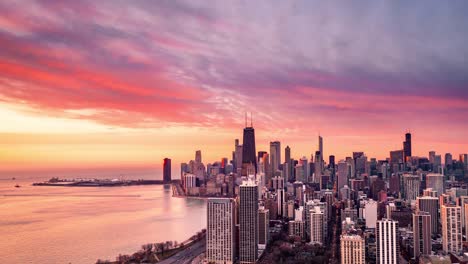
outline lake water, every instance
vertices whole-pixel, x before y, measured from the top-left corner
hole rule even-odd
[[[32,182],[42,181],[57,176],[69,178],[76,177],[115,178],[122,171],[80,171],[76,172],[5,173],[0,173],[0,263],[95,263],[98,258],[113,260],[119,253],[130,254],[138,250],[142,244],[174,240],[181,242],[206,226],[206,202],[202,200],[172,197],[172,188],[168,185],[117,187],[57,187],[31,186]],[[124,177],[128,179],[160,179],[153,171],[143,170],[126,170]],[[20,184],[22,188],[14,188],[15,184]]]

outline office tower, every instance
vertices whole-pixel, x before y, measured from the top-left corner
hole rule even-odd
[[[430,151],[429,154],[429,161],[432,165],[434,162],[436,152],[434,151]]]
[[[375,228],[376,226],[377,219],[378,213],[377,209],[378,205],[377,201],[371,200],[364,200],[362,201],[361,202],[362,214],[362,218],[365,219],[366,223],[366,228]]]
[[[298,164],[302,167],[301,168],[298,176],[298,172],[296,169],[296,181],[301,181],[305,183],[309,182],[310,170],[309,164],[307,159],[308,158],[304,157],[300,159],[300,163]],[[302,175],[300,174],[302,171]]]
[[[320,162],[323,162],[323,156],[324,158],[323,154],[324,156],[323,151],[323,139],[319,134],[318,139],[318,150],[320,154]],[[317,158],[316,161],[317,163]]]
[[[346,161],[341,161],[338,163],[337,174],[337,190],[339,190],[345,186],[346,185],[348,185],[348,176],[349,178],[348,169],[348,163],[344,162]]]
[[[334,169],[335,169],[335,157],[334,155],[330,155],[329,158],[329,168]]]
[[[270,220],[269,214],[269,210],[264,208],[265,207],[261,207],[259,210],[258,221],[258,233],[259,231],[258,239],[258,243],[260,247],[266,248],[267,245],[269,240],[269,218]]]
[[[281,145],[279,141],[273,141],[275,142],[270,142],[270,165],[272,178],[274,176],[276,172],[279,168],[281,163]]]
[[[310,239],[311,244],[323,244],[324,242],[324,224],[325,219],[324,218],[324,214],[321,210],[319,206],[315,206],[309,213],[310,213]]]
[[[445,157],[444,163],[446,168],[451,168],[453,164],[453,158],[451,153],[447,153],[446,152]]]
[[[398,221],[389,220],[384,218],[384,219],[377,221],[376,230],[376,244],[377,248],[376,257],[376,263],[383,264],[398,264],[399,262],[400,252],[398,238]]]
[[[253,179],[249,179],[241,184],[239,188],[239,195],[240,199],[239,210],[239,257],[240,263],[255,263],[258,256],[258,187]]]
[[[320,188],[322,188],[321,179],[322,173],[322,169],[323,165],[322,164],[321,155],[319,151],[316,151],[315,158],[314,170],[313,181],[315,183],[319,183]]]
[[[197,150],[195,154],[195,162],[199,163],[203,163],[202,162],[201,150]]]
[[[439,199],[436,197],[422,196],[424,197],[417,197],[416,204],[416,206],[417,210],[427,212],[430,214],[431,218],[431,228],[432,234],[438,234],[439,232]]]
[[[353,209],[348,207],[349,208],[341,209],[341,221],[343,221],[347,218],[350,218],[351,221],[356,221],[358,218],[358,214],[357,209]]]
[[[430,173],[426,175],[426,188],[430,188],[435,191],[437,191],[437,195],[441,195],[444,194],[444,175],[436,173]]]
[[[247,172],[253,168],[255,171],[254,175],[256,172],[257,167],[256,154],[255,137],[255,133],[254,128],[252,126],[244,128],[243,134],[242,157],[242,175],[247,177],[248,173]]]
[[[468,154],[460,154],[459,157],[459,161],[463,164],[465,169],[468,169]]]
[[[462,238],[461,215],[461,207],[453,205],[442,205],[441,208],[442,234],[442,239],[443,251],[448,254],[449,252],[457,254],[463,252]]]
[[[415,175],[403,175],[403,182],[404,196],[406,200],[411,202],[415,200],[419,196],[420,186],[420,180],[419,176]]]
[[[292,180],[292,171],[291,154],[291,150],[289,146],[288,145],[285,149],[285,162],[287,165],[287,167],[282,169],[285,170],[286,175],[285,173],[285,179],[287,182],[291,182]]]
[[[209,198],[207,202],[207,225],[206,248],[206,257],[209,263],[218,263],[222,264],[233,263],[235,262],[235,224],[234,220],[235,210],[235,203],[233,199],[225,198]]]
[[[344,234],[346,235],[341,235],[340,239],[341,251],[341,264],[365,264],[365,242],[364,238],[359,235],[355,234]]]
[[[389,182],[389,191],[392,193],[396,193],[397,195],[400,191],[400,178],[399,174],[394,174],[390,177]]]
[[[437,173],[441,173],[442,172],[442,168],[441,155],[436,155],[434,156],[433,171]]]
[[[278,189],[276,190],[277,198],[277,210],[278,216],[283,217],[285,216],[285,208],[286,198],[286,194],[284,190],[285,189]]]
[[[420,211],[415,212],[417,213],[413,213],[413,230],[414,238],[413,236],[414,250],[414,257],[418,257],[421,255],[430,255],[432,247],[431,242],[431,216],[428,212]]]
[[[239,174],[240,176],[241,172],[243,160],[242,158],[243,150],[243,146],[238,144],[238,139],[236,139],[235,154],[235,172]]]
[[[334,201],[334,195],[332,191],[330,190],[325,190],[323,193],[323,195],[325,202],[327,206],[327,210],[326,219],[331,219],[332,215],[332,208]]]
[[[171,159],[167,158],[164,158],[163,163],[163,180],[166,184],[167,183],[171,182]]]
[[[409,157],[413,156],[412,155],[411,135],[410,133],[406,133],[405,136],[405,141],[403,143],[404,157],[404,161],[407,162],[409,161]]]
[[[390,151],[390,164],[397,164],[403,162],[404,157],[403,156],[403,151],[401,150]]]
[[[272,188],[275,190],[280,189],[284,189],[284,182],[285,182],[283,177],[279,176],[275,176],[274,178],[273,176],[272,183]]]

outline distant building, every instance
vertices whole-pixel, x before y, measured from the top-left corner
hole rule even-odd
[[[163,180],[166,184],[167,183],[171,182],[171,159],[167,158],[165,158],[163,164]]]
[[[235,211],[235,204],[233,199],[225,198],[209,198],[207,202],[207,229],[206,252],[206,257],[209,262],[223,264],[230,264],[235,263],[235,217],[234,219]]]
[[[412,155],[411,135],[411,133],[406,133],[405,136],[405,141],[403,143],[404,160],[405,162],[409,161],[409,157],[413,156]]]
[[[239,189],[239,222],[240,226],[239,243],[239,257],[240,263],[255,263],[258,257],[258,187],[252,178],[243,182]]]
[[[270,166],[272,178],[274,176],[276,172],[279,168],[279,166],[281,163],[281,143],[278,141],[273,141],[275,142],[270,142]]]
[[[376,226],[377,219],[378,215],[378,213],[377,209],[378,205],[377,201],[371,200],[364,200],[366,201],[361,201],[362,211],[362,216],[366,221],[366,228],[375,228]]]
[[[416,207],[418,211],[422,211],[427,212],[430,214],[431,218],[431,231],[434,235],[439,233],[439,199],[436,197],[422,196],[424,197],[418,197],[416,203]]]
[[[461,253],[463,250],[462,238],[461,215],[461,207],[453,205],[442,205],[441,208],[442,234],[442,239],[443,251],[446,253]]]
[[[436,173],[430,173],[426,175],[426,188],[432,188],[433,191],[437,191],[437,195],[439,196],[443,194],[444,194],[444,175]]]
[[[259,232],[258,239],[258,244],[266,248],[267,245],[269,241],[269,221],[270,219],[269,214],[269,210],[264,208],[265,207],[261,207],[259,210],[258,221],[258,234]]]
[[[431,242],[431,215],[427,212],[419,211],[413,214],[413,230],[414,238],[413,236],[414,246],[414,256],[417,257],[421,255],[430,255],[432,247]]]
[[[289,230],[289,236],[298,237],[299,237],[303,240],[305,240],[306,236],[305,227],[305,222],[303,221],[289,221],[288,226]]]
[[[341,235],[340,239],[341,251],[341,264],[365,264],[365,239],[358,235],[346,235]]]
[[[398,231],[398,221],[389,220],[384,218],[384,219],[377,221],[376,232],[376,244],[377,248],[376,259],[376,263],[383,264],[399,264],[400,253],[400,249],[398,239],[399,238]]]
[[[419,196],[420,186],[420,180],[419,176],[415,175],[403,175],[403,181],[404,185],[403,186],[405,199],[410,202],[414,201]]]

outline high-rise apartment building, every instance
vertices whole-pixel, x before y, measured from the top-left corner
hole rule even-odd
[[[399,264],[400,252],[399,244],[398,239],[398,221],[389,220],[384,218],[384,219],[377,221],[376,232],[376,244],[377,248],[376,257],[376,263],[383,264]]]
[[[430,214],[431,218],[431,226],[430,231],[431,229],[432,234],[438,234],[439,232],[439,199],[436,197],[424,196],[422,197],[417,197],[416,203],[416,207],[418,211],[422,211],[427,212]]]
[[[340,239],[341,251],[341,264],[365,264],[365,242],[364,238],[359,235],[355,234],[344,234],[346,235],[341,235]]]
[[[233,199],[227,198],[209,198],[207,202],[207,225],[206,248],[206,257],[209,263],[230,264],[235,263],[235,258],[236,254],[235,249],[235,203]]]
[[[415,213],[413,213],[413,229],[414,257],[418,257],[421,255],[430,255],[432,246],[431,243],[431,216],[428,212],[418,211]]]
[[[265,249],[269,241],[269,222],[270,218],[269,214],[269,210],[264,208],[265,207],[261,207],[259,210],[258,221],[258,244]]]
[[[403,175],[403,182],[404,196],[407,201],[414,201],[419,196],[420,188],[420,180],[419,176],[415,175]]]
[[[315,206],[310,212],[310,240],[311,244],[323,244],[324,242],[324,228],[325,220],[323,211],[321,210],[319,206]]]
[[[249,179],[241,184],[239,188],[239,257],[240,263],[256,263],[258,256],[258,187],[253,179]]]
[[[463,251],[462,238],[461,215],[461,207],[453,205],[442,205],[441,208],[442,235],[442,239],[443,251],[446,253],[460,253]]]

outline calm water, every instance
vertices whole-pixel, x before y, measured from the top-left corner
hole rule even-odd
[[[183,241],[206,226],[206,205],[204,200],[173,198],[170,186],[142,186],[103,188],[86,188],[31,186],[32,182],[44,180],[53,176],[111,178],[115,178],[118,172],[103,171],[99,172],[20,173],[0,173],[0,263],[94,263],[98,258],[114,260],[119,253],[129,254],[138,250],[143,243],[171,240]],[[139,171],[126,171],[124,178],[134,178],[157,179],[153,172],[141,170]],[[14,187],[18,183],[22,188]]]

